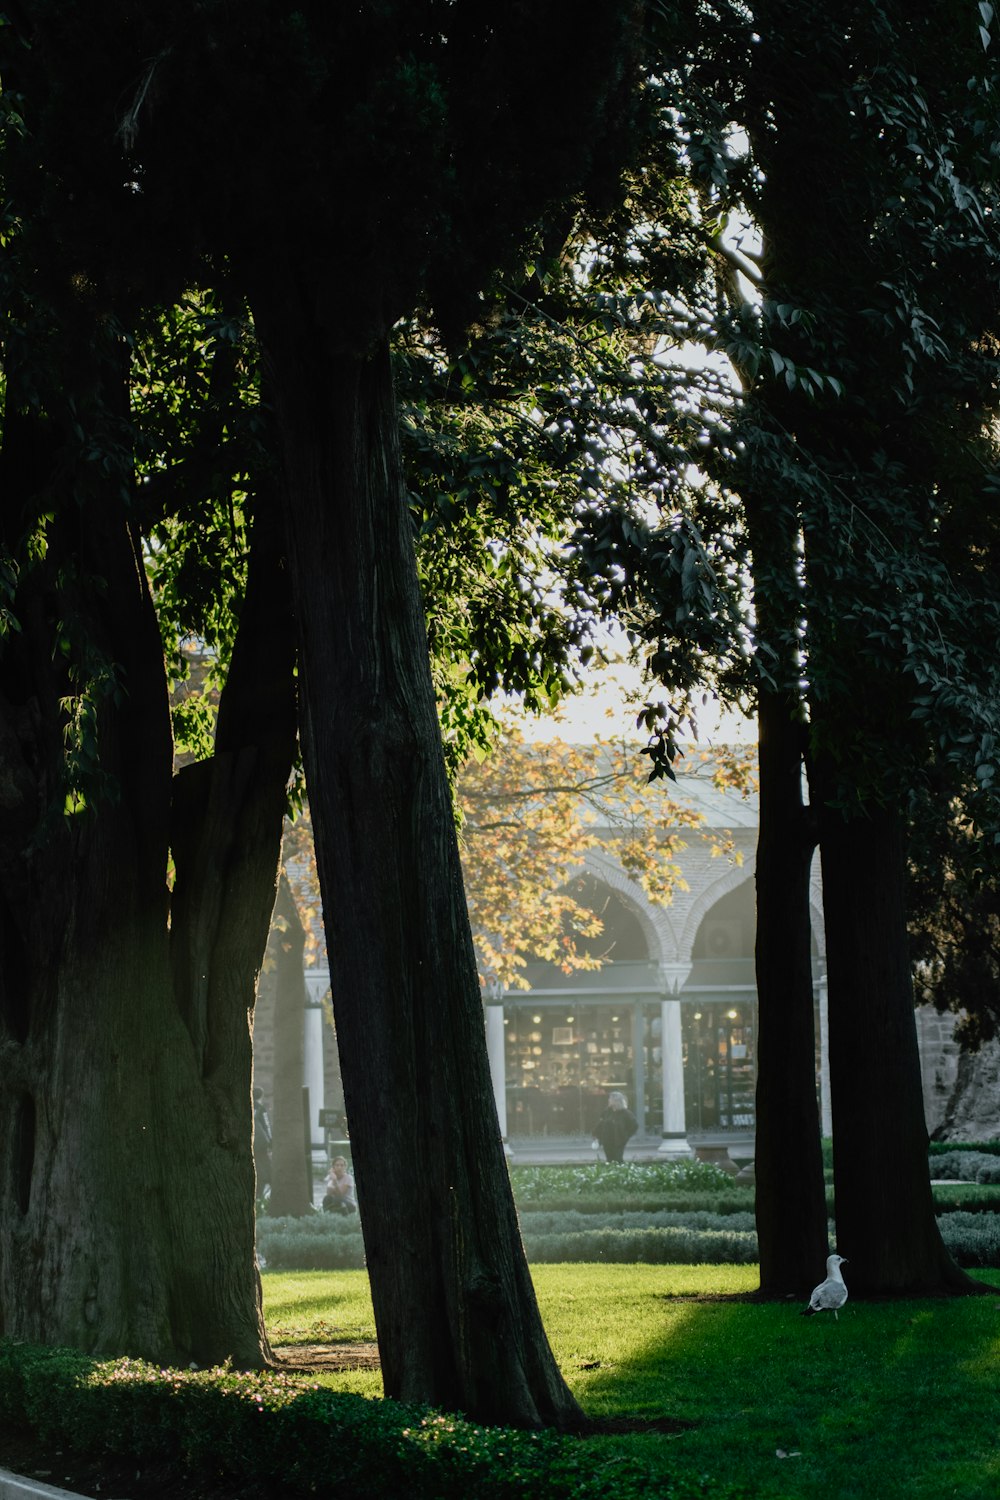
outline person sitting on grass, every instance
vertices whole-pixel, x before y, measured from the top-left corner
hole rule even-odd
[[[346,1159],[341,1155],[333,1160],[325,1181],[326,1190],[322,1204],[323,1211],[343,1214],[352,1214],[357,1212],[354,1177],[348,1170]]]

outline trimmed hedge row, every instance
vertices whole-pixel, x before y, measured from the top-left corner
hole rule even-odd
[[[246,1375],[225,1368],[202,1372],[161,1370],[131,1359],[99,1363],[77,1353],[0,1341],[0,1426],[31,1433],[41,1449],[57,1446],[98,1459],[111,1457],[176,1466],[179,1495],[192,1475],[246,1487],[259,1496],[335,1496],[342,1500],[465,1500],[471,1493],[483,1500],[534,1500],[541,1494],[556,1500],[640,1500],[654,1493],[666,1500],[693,1500],[704,1492],[700,1486],[666,1485],[638,1460],[606,1462],[584,1442],[554,1434],[481,1427],[451,1415],[324,1390],[296,1377],[271,1374]],[[712,1490],[722,1500],[731,1492]]]
[[[532,1263],[599,1262],[626,1263],[691,1264],[755,1263],[758,1258],[758,1241],[755,1231],[694,1230],[681,1227],[621,1229],[606,1227],[565,1234],[522,1234],[527,1259]]]
[[[1000,1141],[972,1142],[932,1141],[929,1145],[929,1153],[931,1157],[958,1152],[974,1152],[996,1156],[1000,1156]],[[932,1166],[935,1165],[932,1159]]]
[[[681,1191],[676,1193],[640,1192],[618,1193],[608,1190],[590,1197],[559,1193],[528,1203],[518,1199],[518,1206],[521,1213],[545,1210],[556,1212],[575,1211],[586,1214],[605,1214],[632,1211],[649,1213],[661,1211],[667,1205],[674,1211],[684,1213],[709,1212],[722,1215],[752,1213],[754,1206],[754,1190],[752,1186],[735,1188],[731,1186],[732,1179],[726,1178],[727,1186],[722,1192],[702,1191]]]
[[[519,1217],[527,1257],[537,1262],[604,1260],[619,1262],[634,1260],[662,1263],[752,1262],[757,1256],[757,1237],[752,1213],[725,1215],[704,1212],[689,1214],[665,1210],[653,1213],[634,1211],[605,1216],[577,1211],[524,1213]],[[364,1266],[364,1245],[358,1222],[319,1217],[262,1221],[258,1231],[258,1254],[265,1269],[356,1269]]]
[[[935,1183],[933,1190],[936,1212],[940,1215],[960,1211],[967,1211],[971,1213],[1000,1213],[1000,1186],[986,1185],[957,1181]]]
[[[931,1160],[932,1177],[988,1185],[1000,1185],[1000,1158],[995,1154],[975,1149],[963,1149],[933,1154]]]
[[[713,1164],[686,1158],[671,1161],[610,1163],[594,1162],[573,1165],[511,1166],[510,1175],[514,1196],[520,1207],[545,1201],[547,1207],[553,1198],[600,1197],[608,1193],[621,1197],[636,1193],[646,1196],[670,1196],[678,1192],[720,1192],[732,1187],[732,1177]]]
[[[946,1247],[962,1267],[994,1268],[1000,1267],[1000,1215],[956,1211],[939,1217],[938,1221],[942,1238]]]
[[[577,1211],[542,1211],[524,1212],[519,1216],[523,1235],[562,1234],[585,1232],[605,1228],[628,1229],[683,1228],[700,1231],[755,1232],[755,1221],[753,1213],[723,1214],[704,1211],[688,1213],[666,1209],[655,1212],[628,1211],[615,1214],[599,1215]]]
[[[519,1219],[528,1260],[538,1263],[568,1262],[751,1263],[757,1260],[758,1250],[753,1214],[747,1212],[723,1214],[669,1210],[605,1213],[567,1210],[523,1212]],[[359,1222],[319,1215],[313,1218],[262,1220],[258,1227],[258,1251],[263,1268],[275,1270],[328,1270],[364,1268],[364,1247]],[[1000,1214],[971,1208],[961,1201],[938,1213],[943,1240],[962,1265],[1000,1267]],[[836,1238],[831,1222],[831,1242]]]
[[[261,1267],[271,1269],[357,1269],[365,1266],[364,1246],[360,1223],[357,1216],[347,1219],[337,1215],[314,1215],[301,1218],[288,1217],[280,1218],[259,1217],[257,1223],[257,1252]]]

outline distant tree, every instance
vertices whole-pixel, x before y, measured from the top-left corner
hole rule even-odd
[[[544,959],[567,970],[600,968],[602,920],[581,898],[576,877],[590,848],[610,851],[651,901],[668,903],[682,881],[676,857],[685,846],[685,831],[702,828],[703,814],[649,783],[639,744],[530,744],[509,736],[484,762],[470,762],[458,779],[457,794],[464,879],[481,974],[515,989],[525,983],[521,972],[526,961]],[[752,772],[742,757],[721,755],[716,761],[704,753],[693,758],[691,767],[719,786],[745,785]],[[719,853],[732,849],[722,832],[714,838]]]
[[[601,942],[603,919],[583,898],[578,880],[588,849],[610,850],[651,901],[667,903],[683,884],[677,857],[686,844],[685,832],[703,829],[702,812],[650,785],[639,742],[531,743],[509,726],[487,758],[469,760],[458,776],[455,796],[464,883],[481,982],[497,981],[513,990],[526,984],[522,971],[527,961],[550,961],[568,972],[599,969],[605,960]],[[754,787],[753,756],[739,748],[691,752],[684,769],[718,787],[748,792]],[[296,821],[294,842],[295,890],[307,910],[315,910],[320,898],[308,811]],[[724,830],[712,830],[712,852],[733,856],[733,844]],[[287,924],[276,907],[274,939],[282,943]]]

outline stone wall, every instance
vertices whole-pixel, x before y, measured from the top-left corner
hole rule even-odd
[[[932,1006],[917,1008],[916,1016],[921,1058],[925,1111],[928,1131],[934,1138],[945,1140],[980,1141],[1000,1139],[1000,1042],[991,1042],[974,1054],[962,1053],[954,1037],[955,1018],[949,1014],[939,1014]]]

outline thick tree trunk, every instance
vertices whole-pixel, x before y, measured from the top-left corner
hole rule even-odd
[[[172,748],[162,648],[138,550],[116,483],[80,507],[72,497],[49,528],[47,559],[24,574],[14,607],[23,628],[0,653],[0,901],[4,1003],[0,1009],[0,1329],[9,1336],[109,1355],[127,1353],[165,1362],[261,1364],[266,1359],[254,1245],[250,1088],[250,1019],[276,873],[285,786],[294,738],[291,645],[276,600],[248,596],[232,691],[220,712],[219,753],[214,762],[180,776],[171,830]],[[54,612],[73,618],[81,640],[120,669],[123,690],[99,702],[95,743],[105,787],[85,813],[42,821],[60,790],[63,720],[58,699],[69,689],[51,649]],[[4,449],[5,498],[45,492],[52,449],[49,437],[17,419],[8,406]],[[172,910],[166,882],[171,841],[178,878]],[[251,733],[253,697],[265,717]],[[11,505],[8,522],[25,519]]]
[[[827,806],[821,812],[821,842],[829,981],[829,1028],[838,1250],[850,1261],[849,1280],[852,1294],[908,1295],[981,1289],[954,1264],[942,1243],[934,1214],[906,933],[905,848],[902,821],[891,809],[872,806],[866,815],[848,817],[838,808]]]
[[[268,1211],[273,1216],[302,1216],[312,1208],[312,1180],[306,1153],[302,1098],[304,1070],[304,1024],[306,1001],[304,958],[306,936],[286,874],[281,873],[275,905],[272,946],[275,957],[274,1045],[271,1119],[273,1138],[271,1163],[272,1179]]]
[[[409,517],[400,466],[396,412],[386,343],[380,340],[368,358],[341,352],[323,337],[318,299],[296,298],[290,278],[272,281],[253,309],[275,390],[283,450],[305,705],[304,751],[328,938],[338,1039],[385,1388],[389,1396],[463,1411],[478,1420],[526,1425],[571,1425],[581,1418],[545,1340],[522,1247],[493,1100],[481,1000],[432,689]]]
[[[758,997],[758,1064],[755,1155],[756,1217],[760,1256],[760,1291],[763,1296],[805,1295],[815,1285],[828,1253],[828,1232],[815,1067],[815,1040],[809,897],[810,869],[814,843],[802,797],[802,726],[792,719],[793,705],[786,695],[761,689],[758,708],[759,728],[760,821],[756,867],[757,919],[755,959]]]

